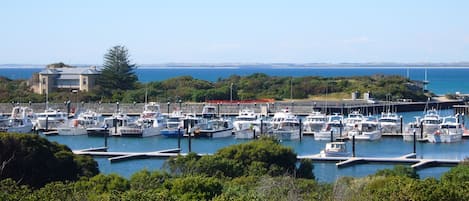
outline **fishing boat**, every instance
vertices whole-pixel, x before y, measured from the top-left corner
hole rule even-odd
[[[393,134],[397,134],[401,132],[401,117],[399,117],[397,113],[388,111],[389,112],[385,112],[381,113],[379,120],[380,125],[382,129],[382,133]]]
[[[306,136],[306,134],[311,134],[315,135],[319,132],[321,131],[321,130],[325,125],[327,121],[327,117],[326,114],[322,113],[319,111],[315,111],[313,110],[309,115],[305,117],[305,121],[303,123],[303,132]]]
[[[0,123],[1,127],[0,130],[11,133],[29,133],[31,132],[34,125],[32,121],[35,115],[32,109],[28,107],[15,106],[12,110],[10,117],[2,119],[3,123]]]
[[[193,133],[195,137],[202,137],[219,138],[228,137],[232,136],[232,132],[233,128],[231,121],[227,119],[221,118],[215,118],[217,119],[212,119],[208,120],[203,123],[198,124]]]
[[[320,155],[320,157],[350,157],[351,155],[351,153],[347,151],[346,144],[345,142],[328,142],[330,143],[326,143],[325,149],[321,150]]]
[[[103,135],[112,136],[122,136],[122,134],[121,130],[126,127],[129,127],[129,123],[132,121],[130,119],[126,114],[122,113],[114,113],[112,116],[104,118],[103,124],[99,125],[96,127],[90,127],[86,129],[88,137],[89,136],[105,136]]]
[[[209,119],[215,118],[217,117],[216,108],[215,106],[211,105],[205,105],[202,110],[202,118]]]
[[[82,113],[80,113],[76,119],[69,119],[66,123],[61,126],[57,128],[58,134],[59,135],[86,135],[87,133],[87,128],[94,127],[98,126],[102,114],[89,110]]]
[[[262,118],[251,109],[242,109],[235,118],[233,122],[233,130],[236,139],[253,139],[254,137],[254,133],[259,134],[260,134],[261,130],[261,120]]]
[[[184,116],[180,110],[174,110],[168,117],[165,124],[161,130],[160,132],[162,136],[169,137],[178,137],[178,136],[182,137],[184,133],[184,129],[183,125],[185,116]]]
[[[441,122],[441,118],[438,113],[437,110],[432,108],[432,109],[426,111],[426,112],[422,119],[422,124],[423,134],[426,135],[435,133],[440,127]]]
[[[68,114],[59,110],[48,108],[50,109],[46,109],[43,113],[37,113],[36,116],[36,125],[35,125],[37,130],[55,130],[67,121],[68,117]]]
[[[457,117],[453,116],[447,116],[449,117],[444,117],[441,124],[440,125],[439,129],[435,131],[436,132],[427,135],[428,141],[434,143],[447,143],[460,142],[462,138],[462,135],[464,131],[461,124],[459,122]]]
[[[344,119],[344,133],[348,134],[348,132],[354,130],[357,126],[359,124],[366,119],[365,118],[360,112],[361,111],[353,111],[346,116],[348,117]]]
[[[343,116],[338,114],[333,114],[335,115],[330,115],[327,117],[327,121],[326,123],[321,130],[314,135],[314,139],[317,140],[329,140],[334,141],[338,138],[336,137],[341,137],[341,135],[346,135],[342,133],[343,131],[343,123],[342,125],[343,120]],[[332,135],[332,140],[331,138]]]
[[[270,134],[275,137],[279,140],[292,140],[299,139],[300,137],[300,124],[298,118],[290,112],[289,112],[288,108],[283,110],[282,110],[275,113],[270,122],[271,126],[271,128],[269,134]]]
[[[422,121],[421,123],[420,117],[415,117],[415,120],[411,122],[409,122],[406,126],[403,134],[402,134],[404,142],[405,141],[413,141],[414,139],[414,132],[415,134],[415,140],[422,141],[420,140],[426,139],[426,133],[425,136],[421,129]]]
[[[348,132],[348,137],[352,139],[354,135],[356,140],[370,140],[368,141],[379,140],[381,137],[381,130],[378,121],[376,117],[369,116],[365,118],[360,122],[358,122],[354,128]]]
[[[147,137],[161,135],[160,131],[165,128],[165,121],[166,121],[164,117],[160,111],[160,105],[154,102],[150,102],[145,104],[144,108],[139,118],[135,122],[131,122],[126,126],[121,129],[121,136],[126,137]]]

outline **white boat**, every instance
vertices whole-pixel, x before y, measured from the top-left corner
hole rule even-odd
[[[381,115],[379,119],[379,122],[382,129],[382,133],[397,134],[401,132],[401,117],[399,117],[397,113],[387,111],[389,112],[385,112],[381,113]]]
[[[212,105],[205,105],[202,110],[202,118],[209,119],[216,118],[217,114],[216,111],[216,107]]]
[[[0,124],[4,124],[4,128],[0,129],[10,133],[29,133],[31,132],[34,125],[32,121],[34,117],[34,113],[32,109],[28,107],[25,107],[15,106],[12,110],[10,117],[8,118],[3,119],[4,123],[0,123]]]
[[[343,116],[338,114],[333,114],[335,115],[329,115],[328,118],[327,122],[320,131],[315,134],[314,137],[315,140],[331,140],[331,131],[332,133],[332,141],[334,141],[339,137],[342,135],[345,136],[343,132],[343,123],[342,125],[343,120]]]
[[[183,125],[185,116],[184,116],[180,110],[175,110],[170,114],[166,120],[164,127],[160,132],[162,136],[169,137],[178,137],[178,136],[182,137],[184,133],[184,129]]]
[[[414,139],[414,131],[415,133],[415,140],[421,140],[426,138],[426,135],[424,135],[421,129],[421,125],[422,123],[420,119],[420,117],[415,117],[415,121],[411,122],[410,122],[406,125],[403,135],[403,140],[406,141],[413,141]]]
[[[145,104],[144,109],[139,118],[134,122],[130,122],[128,125],[121,128],[121,136],[130,137],[146,137],[160,135],[160,131],[165,128],[165,120],[164,116],[160,113],[160,106],[154,102],[150,102],[147,104]]]
[[[436,109],[429,109],[431,110],[427,110],[423,118],[422,119],[422,124],[423,134],[426,135],[435,133],[439,128],[441,123],[441,118],[438,113]]]
[[[105,135],[110,136],[122,136],[122,134],[121,130],[124,128],[129,128],[129,124],[131,121],[129,117],[125,114],[121,113],[114,113],[112,116],[104,118],[103,124],[96,127],[90,127],[86,129],[88,137],[89,136],[101,136]]]
[[[381,131],[377,118],[369,116],[362,121],[356,124],[357,125],[353,129],[348,132],[348,136],[351,140],[352,139],[354,135],[356,140],[370,140],[368,141],[379,140],[381,137]]]
[[[253,139],[254,137],[254,132],[258,135],[260,134],[261,130],[261,120],[260,115],[258,115],[253,111],[255,110],[248,109],[244,109],[240,111],[239,112],[238,116],[236,116],[233,122],[233,130],[236,139]]]
[[[347,151],[346,144],[345,142],[329,142],[328,144],[327,142],[325,149],[321,150],[320,155],[320,157],[350,157],[351,155],[351,153]]]
[[[140,116],[142,118],[153,118],[158,116],[162,116],[160,108],[160,105],[155,102],[150,102],[145,104],[142,112]]]
[[[271,131],[268,133],[275,137],[279,140],[292,140],[299,139],[300,137],[300,126],[298,118],[286,109],[283,110],[275,113],[270,122],[271,124]]]
[[[89,110],[82,113],[80,113],[76,119],[69,119],[66,123],[61,126],[57,128],[58,134],[59,135],[84,135],[88,134],[86,129],[92,127],[96,127],[100,124],[99,123],[101,116],[101,114]]]
[[[306,134],[314,134],[314,135],[321,131],[321,130],[325,125],[327,121],[327,117],[326,114],[322,113],[319,111],[312,111],[312,113],[305,117],[305,121],[303,123],[303,133]]]
[[[194,136],[197,137],[202,137],[219,138],[228,137],[232,136],[232,132],[233,128],[231,121],[227,119],[219,118],[215,118],[217,119],[212,119],[208,120],[204,123],[202,123],[198,124],[194,131]]]
[[[444,117],[442,122],[440,125],[439,129],[433,133],[427,135],[427,138],[429,142],[436,143],[445,143],[460,142],[462,138],[462,135],[464,131],[461,124],[458,121],[457,117],[453,116],[447,116],[449,117]]]
[[[365,120],[365,117],[358,111],[353,111],[346,116],[348,117],[344,119],[344,133],[348,134],[349,131],[356,129],[356,128],[361,122]]]
[[[52,109],[48,109],[41,113],[37,113],[36,116],[36,129],[41,130],[55,130],[63,124],[68,120],[68,115],[66,112],[62,112],[59,110]]]

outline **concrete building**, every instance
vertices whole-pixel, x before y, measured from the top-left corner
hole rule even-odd
[[[53,92],[58,90],[65,89],[70,91],[75,89],[81,91],[88,91],[92,89],[96,84],[96,80],[100,73],[94,65],[90,67],[63,67],[59,68],[49,67],[38,73],[37,78],[33,78],[32,88],[35,93],[44,94]]]

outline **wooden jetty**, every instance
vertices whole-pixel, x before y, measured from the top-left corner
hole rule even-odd
[[[297,156],[297,160],[304,159],[310,159],[316,162],[336,162],[336,166],[340,168],[352,166],[359,164],[370,163],[393,164],[411,164],[411,167],[415,169],[420,169],[437,166],[456,166],[461,162],[460,160],[444,159],[417,159],[415,152],[398,157],[322,157],[318,154],[310,155]],[[84,155],[88,155],[96,157],[109,157],[108,159],[111,163],[144,158],[165,158],[174,157],[180,155],[185,155],[188,153],[180,153],[181,149],[179,148],[148,152],[107,152],[107,147],[100,147],[94,148],[73,151],[74,154]],[[200,155],[211,155],[209,154],[197,154]]]

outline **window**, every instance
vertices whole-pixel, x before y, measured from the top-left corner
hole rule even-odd
[[[46,78],[42,78],[42,84],[44,84],[45,86],[46,82]]]
[[[86,85],[87,83],[87,78],[83,78],[83,85]]]

